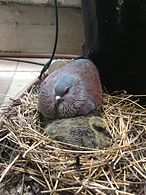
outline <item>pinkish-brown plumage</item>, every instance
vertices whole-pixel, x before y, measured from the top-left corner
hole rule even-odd
[[[49,119],[60,118],[65,118],[74,117],[78,115],[86,115],[94,111],[94,113],[99,113],[101,107],[102,91],[101,84],[99,74],[95,66],[90,60],[84,59],[80,59],[71,62],[63,67],[57,70],[51,74],[42,82],[38,96],[38,108],[41,114],[45,117]]]

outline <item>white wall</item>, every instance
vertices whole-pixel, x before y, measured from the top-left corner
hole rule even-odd
[[[43,4],[41,5],[36,4],[40,2],[45,2],[49,3],[52,1],[45,0],[39,1],[41,0],[30,0],[36,5],[28,5],[26,0],[21,0],[27,4],[21,4],[19,0],[11,0],[12,4],[9,0],[6,0],[10,2],[8,3],[1,3],[0,8],[0,51],[25,52],[38,52],[51,53],[53,48],[55,33],[55,20],[54,9],[52,6]],[[81,51],[81,45],[84,39],[83,26],[80,5],[80,1],[74,1],[74,7],[70,4],[71,7],[59,7],[59,38],[58,42],[57,53],[68,54],[79,54]],[[71,3],[73,1],[61,1],[66,2]],[[14,1],[18,1],[15,4]]]

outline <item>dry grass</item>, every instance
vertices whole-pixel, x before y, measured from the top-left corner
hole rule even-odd
[[[128,194],[146,194],[146,113],[146,109],[138,104],[137,100],[131,95],[123,94],[112,96],[104,94],[103,111],[103,117],[107,120],[108,128],[113,138],[113,143],[112,147],[102,150],[88,149],[82,150],[78,147],[73,147],[68,144],[58,142],[45,136],[38,117],[36,89],[32,89],[30,93],[26,93],[24,97],[17,101],[13,102],[13,107],[8,109],[10,111],[5,113],[7,117],[4,122],[3,128],[0,132],[0,183],[1,193],[4,194],[61,194],[99,194],[103,195],[108,194]],[[78,157],[80,157],[80,161],[77,165]]]

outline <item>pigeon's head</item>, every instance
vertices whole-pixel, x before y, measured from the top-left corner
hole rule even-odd
[[[81,105],[85,98],[86,98],[84,92],[84,87],[82,82],[79,78],[74,75],[68,74],[64,74],[66,75],[61,75],[60,78],[57,79],[55,87],[55,95],[54,99],[55,103],[58,107],[59,110],[60,108],[60,113],[65,113],[63,114],[64,116],[66,111],[69,112],[69,110],[73,113],[77,113],[80,108]]]

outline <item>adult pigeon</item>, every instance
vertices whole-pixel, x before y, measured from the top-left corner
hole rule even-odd
[[[75,60],[69,63],[63,67],[55,71],[45,78],[40,87],[38,98],[38,109],[41,114],[46,118],[50,119],[61,118],[68,118],[82,115],[84,116],[89,114],[89,113],[93,112],[97,115],[99,115],[101,107],[102,95],[102,89],[99,74],[97,69],[93,63],[89,60],[85,59],[78,59],[80,60]]]

